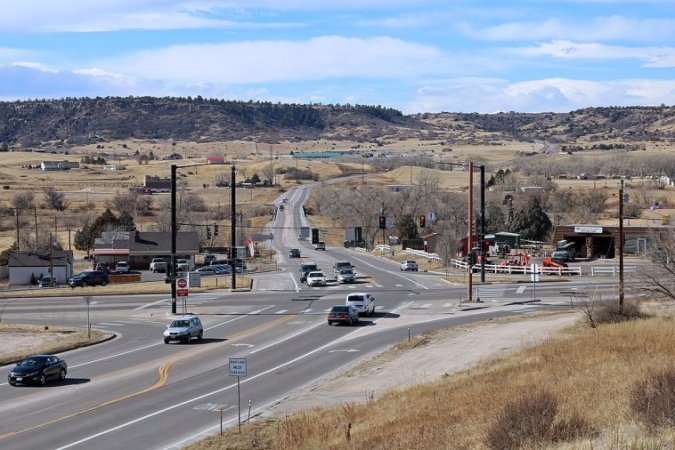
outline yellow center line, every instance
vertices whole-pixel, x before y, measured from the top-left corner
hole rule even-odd
[[[102,403],[84,410],[66,415],[49,421],[20,430],[7,433],[0,435],[0,440],[39,429],[73,418],[89,413],[93,411],[131,399],[163,387],[167,383],[169,375],[169,370],[174,363],[182,359],[188,359],[201,353],[213,350],[214,346],[207,345],[198,350],[188,351],[184,351],[165,360],[160,366],[158,370],[158,379],[154,384],[143,389]],[[289,320],[295,316],[284,316],[249,329],[237,334],[218,345],[219,346],[230,344],[235,340],[254,334],[261,332],[262,330],[276,326],[282,322]]]

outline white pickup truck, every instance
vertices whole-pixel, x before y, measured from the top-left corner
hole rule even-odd
[[[167,263],[161,258],[155,258],[151,261],[149,269],[153,273],[162,272],[166,272],[167,268]]]

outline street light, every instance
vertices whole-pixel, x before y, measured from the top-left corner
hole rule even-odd
[[[171,310],[172,314],[176,314],[177,295],[176,276],[176,269],[175,265],[176,259],[177,233],[176,198],[176,175],[178,167],[173,163],[171,166],[171,259],[167,274],[171,283]],[[235,182],[236,170],[234,164],[231,165],[231,180],[230,184],[231,190],[231,251],[230,253],[233,260],[232,281],[232,289],[236,289],[236,271],[234,267],[234,256],[233,254],[236,243],[235,235],[236,219],[236,203]],[[197,164],[184,167],[192,167],[200,165],[209,165],[208,164]]]

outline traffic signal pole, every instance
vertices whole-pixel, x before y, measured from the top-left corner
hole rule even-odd
[[[231,171],[231,231],[230,258],[232,261],[232,273],[231,278],[232,290],[236,289],[236,194],[235,190],[236,172],[235,166],[232,164]]]
[[[175,268],[176,252],[177,230],[176,196],[176,179],[177,167],[175,164],[171,166],[171,258],[170,263],[167,269],[167,275],[170,279],[171,285],[171,313],[176,314],[177,293],[176,286]]]

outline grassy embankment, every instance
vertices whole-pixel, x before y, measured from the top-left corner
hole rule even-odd
[[[580,325],[537,346],[498,360],[482,363],[469,370],[405,390],[391,392],[374,401],[358,404],[350,403],[327,409],[310,410],[293,415],[252,423],[244,427],[240,436],[234,428],[188,448],[192,450],[221,449],[350,449],[531,448],[629,448],[672,449],[675,443],[675,430],[671,427],[675,416],[675,348],[672,344],[675,333],[675,319],[669,315],[591,328]],[[660,421],[647,411],[645,398],[650,399],[650,393],[656,393],[650,404],[665,413],[665,426],[649,426]]]

